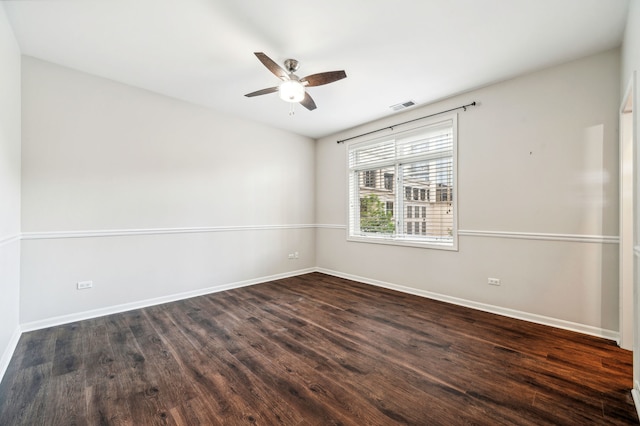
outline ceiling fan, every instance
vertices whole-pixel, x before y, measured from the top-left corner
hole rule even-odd
[[[294,59],[288,59],[284,61],[284,69],[262,52],[253,52],[256,56],[263,64],[270,71],[283,81],[277,86],[268,88],[249,93],[244,96],[248,97],[252,97],[277,92],[284,101],[293,103],[298,102],[310,111],[316,109],[316,104],[309,94],[306,92],[305,87],[313,87],[331,83],[347,77],[344,70],[319,73],[300,78],[293,73],[299,69],[299,62]]]

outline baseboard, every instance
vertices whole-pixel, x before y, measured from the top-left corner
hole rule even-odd
[[[20,331],[26,332],[74,322],[113,314],[214,293],[314,272],[319,272],[334,276],[402,292],[471,308],[504,316],[573,331],[617,341],[619,340],[619,333],[614,331],[544,316],[477,302],[404,286],[322,268],[315,267],[241,281],[180,293],[87,311],[20,324]]]
[[[315,272],[316,268],[308,268],[269,276],[265,276],[248,280],[241,281],[185,292],[149,299],[102,308],[98,309],[60,316],[45,319],[21,324],[21,328],[22,332],[27,332],[94,318],[162,304],[214,293],[239,288],[276,280],[305,274]]]
[[[619,342],[619,333],[614,331],[572,322],[530,313],[472,301],[427,291],[381,281],[322,268],[316,268],[316,271],[330,275],[389,289],[454,304],[508,317],[581,333],[599,337]]]
[[[639,417],[640,417],[640,391],[637,386],[637,382],[635,387],[631,390],[631,392],[635,407]]]
[[[4,351],[0,360],[0,382],[1,382],[8,367],[16,348],[22,333],[20,326],[17,326],[14,331],[11,337],[7,346]]]

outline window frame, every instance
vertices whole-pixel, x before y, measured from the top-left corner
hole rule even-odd
[[[457,113],[443,115],[421,123],[384,136],[365,140],[351,142],[346,144],[347,204],[347,241],[415,247],[441,250],[458,251],[458,203],[457,199],[458,189],[458,136]],[[452,170],[451,174],[452,182],[449,202],[453,211],[451,235],[452,239],[445,241],[440,240],[436,237],[423,236],[421,232],[406,235],[403,228],[409,219],[403,217],[401,223],[397,214],[404,215],[403,206],[407,201],[411,203],[413,196],[413,190],[410,199],[406,199],[405,188],[399,180],[399,168],[403,161],[396,158],[391,162],[387,160],[374,167],[389,167],[390,163],[395,167],[394,180],[394,187],[396,194],[394,201],[394,215],[396,230],[401,234],[355,233],[353,228],[359,228],[356,224],[360,217],[359,212],[353,213],[353,201],[359,201],[359,188],[353,177],[359,171],[364,170],[365,166],[350,168],[350,153],[358,147],[372,146],[391,141],[395,144],[396,140],[406,134],[412,133],[447,122],[451,120],[452,136],[452,151],[451,156]],[[403,160],[405,164],[421,161],[420,156],[415,159]],[[366,166],[371,170],[372,165]],[[421,229],[423,225],[419,225]]]

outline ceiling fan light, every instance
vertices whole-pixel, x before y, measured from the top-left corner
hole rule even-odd
[[[279,89],[279,95],[281,99],[287,102],[299,102],[303,100],[305,96],[305,90],[303,85],[299,81],[295,80],[287,80],[280,84]]]

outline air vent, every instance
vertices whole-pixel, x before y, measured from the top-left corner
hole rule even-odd
[[[390,106],[390,110],[391,109],[394,111],[398,111],[411,107],[415,105],[415,102],[414,102],[410,100],[394,105]]]

